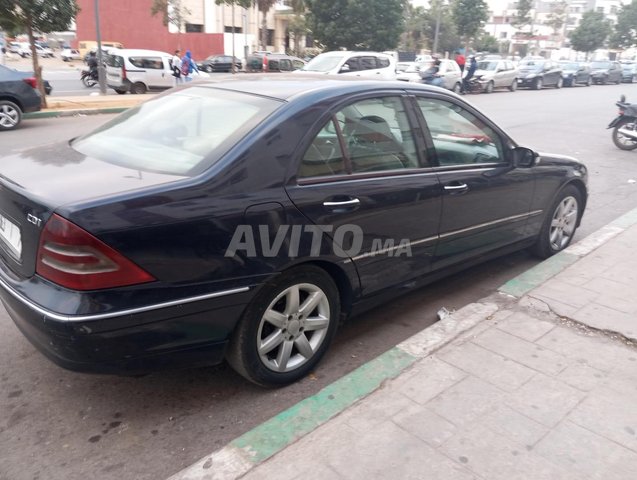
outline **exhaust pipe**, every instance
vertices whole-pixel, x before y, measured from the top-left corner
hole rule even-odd
[[[637,130],[631,130],[625,128],[625,127],[621,127],[623,128],[618,129],[618,133],[619,133],[634,140],[637,140]]]

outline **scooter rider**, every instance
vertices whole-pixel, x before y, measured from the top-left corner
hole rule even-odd
[[[91,77],[95,79],[99,78],[98,77],[98,62],[95,51],[91,51],[88,58],[87,63]]]
[[[474,55],[469,55],[469,65],[466,70],[466,74],[464,78],[462,83],[461,94],[463,94],[470,90],[470,81],[474,74],[477,69],[477,61]]]

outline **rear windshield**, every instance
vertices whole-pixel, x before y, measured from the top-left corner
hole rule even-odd
[[[602,61],[600,62],[592,62],[591,65],[592,68],[605,69],[610,68],[611,65],[610,62],[606,62]]]
[[[328,72],[332,70],[338,66],[339,62],[343,59],[343,55],[318,55],[307,64],[301,69],[305,71],[324,72]]]
[[[75,140],[71,145],[76,151],[103,161],[142,171],[191,176],[201,173],[219,160],[224,153],[280,106],[283,102],[249,94],[202,87],[192,87],[181,91],[159,97],[127,111],[91,133]]]

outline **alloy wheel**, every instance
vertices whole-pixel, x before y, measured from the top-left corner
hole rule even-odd
[[[17,107],[12,104],[8,103],[2,103],[0,106],[0,127],[4,129],[11,129],[16,127],[19,123],[21,118],[21,114]]]
[[[556,251],[562,250],[570,241],[575,231],[578,217],[578,201],[572,196],[567,196],[560,202],[554,212],[550,227],[550,231],[549,235],[551,247]]]
[[[326,337],[331,320],[329,301],[324,291],[317,286],[309,283],[294,284],[282,291],[270,304],[262,316],[257,333],[257,348],[259,356],[265,367],[276,372],[290,372],[300,367],[313,358]]]

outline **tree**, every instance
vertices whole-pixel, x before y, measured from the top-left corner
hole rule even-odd
[[[497,39],[493,36],[485,32],[476,38],[474,45],[475,49],[480,52],[499,53],[500,51],[500,44]]]
[[[462,38],[467,50],[472,39],[476,37],[482,29],[488,17],[488,8],[484,0],[455,0],[452,9],[454,22],[458,32],[461,32]]]
[[[315,40],[329,50],[337,50],[343,48],[353,50],[373,50],[382,51],[396,48],[404,28],[403,12],[405,0],[305,0],[309,10],[307,20]]]
[[[588,11],[583,14],[581,22],[577,28],[572,32],[570,37],[572,49],[583,52],[587,54],[603,46],[611,31],[611,26],[609,21],[605,19],[604,14],[600,12]]]
[[[562,0],[551,5],[551,11],[547,18],[545,24],[553,29],[555,35],[561,30],[565,23],[567,18],[568,8],[568,3],[566,0]]]
[[[531,11],[534,7],[534,0],[518,0],[516,4],[516,14],[513,18],[512,25],[517,28],[522,29],[527,26],[532,24],[533,20],[531,15]]]
[[[637,45],[637,0],[631,0],[633,1],[629,4],[622,6],[618,14],[618,21],[612,36],[611,42],[615,47],[622,48],[629,48]]]
[[[35,46],[35,38],[36,34],[48,33],[67,30],[79,11],[76,0],[0,0],[0,27],[9,31],[20,30],[28,34],[34,71],[41,96],[43,109],[47,106],[46,97],[42,77],[42,70],[39,65],[37,52]]]
[[[181,0],[153,0],[153,3],[151,7],[151,15],[154,16],[158,14],[162,14],[162,20],[165,27],[171,24],[177,28],[178,32],[182,32],[187,21],[188,16],[191,15],[191,11],[182,4]]]
[[[249,8],[255,5],[262,14],[261,39],[260,37],[261,44],[261,48],[266,51],[267,47],[268,34],[267,27],[267,13],[277,2],[277,0],[215,0],[216,4],[222,5],[220,4],[235,5],[244,8]]]

